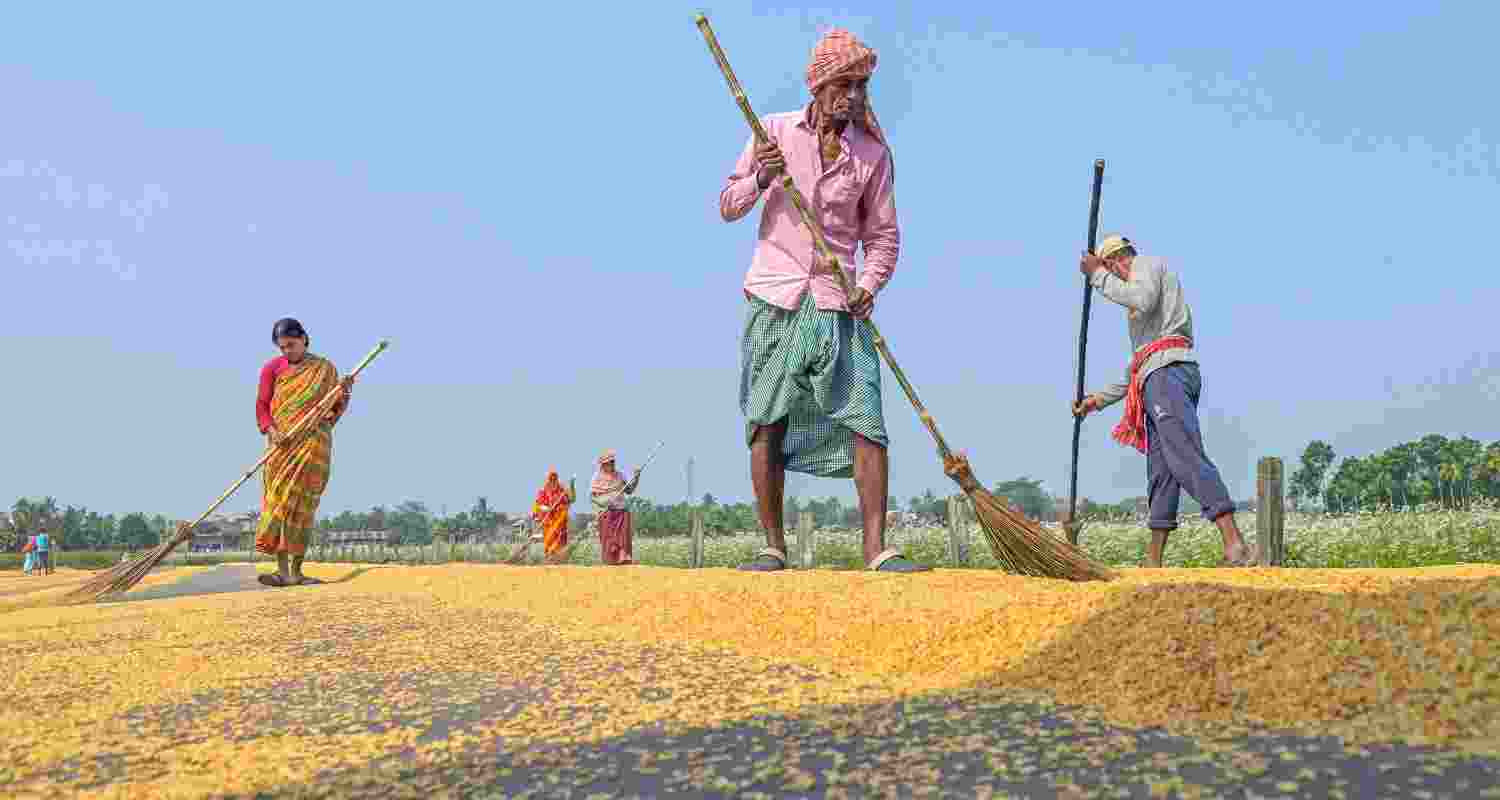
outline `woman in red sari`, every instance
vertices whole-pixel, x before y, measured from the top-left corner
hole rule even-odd
[[[340,380],[335,366],[325,358],[308,352],[309,337],[299,321],[287,317],[274,323],[272,338],[282,354],[262,367],[256,407],[257,425],[275,451],[263,466],[263,498],[256,539],[256,550],[277,557],[278,573],[260,576],[260,582],[269,586],[299,585],[307,580],[300,570],[321,498],[331,474],[332,428],[347,409],[353,376]],[[292,439],[289,434],[329,392],[340,392],[340,398],[311,429]]]
[[[531,515],[542,528],[545,557],[547,561],[555,563],[560,561],[568,543],[569,508],[576,498],[572,485],[566,488],[561,485],[556,468],[551,468],[548,473],[544,486],[537,492]]]

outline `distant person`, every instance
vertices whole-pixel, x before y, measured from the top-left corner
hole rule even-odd
[[[571,504],[577,499],[573,480],[566,489],[561,485],[556,468],[550,468],[544,484],[536,495],[532,511],[532,517],[542,529],[541,533],[546,561],[557,564],[562,558],[568,543],[568,529]]]
[[[626,497],[634,494],[638,487],[640,468],[628,482],[616,469],[616,451],[608,450],[597,460],[597,470],[591,484],[591,496],[599,531],[602,562],[607,565],[633,565],[633,536],[631,515],[626,506]]]
[[[283,355],[266,362],[261,371],[256,407],[257,425],[275,451],[263,467],[263,497],[255,543],[256,551],[277,557],[278,573],[258,577],[262,584],[277,587],[303,584],[302,565],[319,504],[330,475],[333,428],[348,408],[354,376],[340,378],[332,361],[309,352],[310,338],[299,321],[285,317],[274,324],[271,339]],[[294,441],[287,436],[328,392],[341,392],[341,396],[317,423]]]
[[[1257,557],[1245,543],[1234,519],[1235,506],[1219,473],[1204,451],[1197,412],[1202,383],[1193,342],[1192,318],[1181,283],[1164,258],[1139,255],[1132,241],[1121,235],[1109,235],[1096,247],[1097,255],[1083,254],[1079,269],[1103,296],[1126,309],[1133,354],[1123,382],[1090,394],[1072,408],[1076,415],[1083,416],[1125,399],[1124,415],[1112,434],[1117,441],[1146,454],[1150,513],[1148,524],[1153,533],[1145,566],[1160,567],[1168,535],[1178,527],[1178,507],[1183,489],[1202,506],[1202,516],[1220,528],[1224,549],[1223,566],[1250,566]]]
[[[36,565],[36,534],[31,534],[27,538],[22,550],[24,554],[23,575],[32,575]]]
[[[49,575],[53,573],[53,568],[51,556],[52,542],[47,526],[43,523],[36,536],[36,568],[42,570],[44,574]]]

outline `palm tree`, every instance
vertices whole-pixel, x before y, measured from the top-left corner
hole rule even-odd
[[[1454,485],[1457,479],[1459,471],[1457,465],[1451,462],[1445,462],[1439,465],[1438,472],[1440,481],[1446,482],[1448,486],[1446,500],[1446,506],[1451,510],[1454,506]],[[1440,492],[1442,491],[1440,483]]]
[[[1495,442],[1488,446],[1482,463],[1485,469],[1489,481],[1493,482],[1500,477],[1500,442]],[[1494,488],[1493,483],[1490,487],[1491,491],[1490,496],[1494,496]]]
[[[1394,482],[1389,472],[1383,469],[1375,476],[1374,483],[1374,487],[1377,495],[1384,495],[1390,503],[1392,508],[1394,508],[1394,499],[1392,489]]]
[[[1494,474],[1491,469],[1488,457],[1477,462],[1473,469],[1473,479],[1478,482],[1482,491],[1484,491]]]
[[[24,543],[25,537],[35,533],[40,522],[54,520],[58,515],[58,506],[56,500],[50,496],[39,500],[24,498],[18,498],[13,506],[11,517],[13,527],[17,534],[18,545]]]
[[[1464,482],[1463,493],[1466,508],[1471,503],[1473,470],[1484,460],[1484,446],[1478,441],[1466,435],[1451,444],[1453,459],[1460,472]]]

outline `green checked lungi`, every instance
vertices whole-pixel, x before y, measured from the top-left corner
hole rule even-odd
[[[868,327],[846,312],[818,310],[809,288],[795,313],[747,295],[742,341],[740,404],[746,423],[747,447],[753,440],[757,428],[786,419],[787,427],[783,448],[787,470],[819,477],[848,478],[853,476],[853,433],[858,433],[883,447],[889,444],[883,419],[880,360]]]

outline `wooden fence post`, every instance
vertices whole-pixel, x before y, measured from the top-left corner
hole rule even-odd
[[[691,543],[690,566],[694,568],[702,568],[704,564],[704,528],[702,510],[694,507],[691,511]]]
[[[949,560],[955,566],[964,566],[967,562],[967,535],[967,507],[962,494],[948,497],[947,510],[947,521],[949,545]]]
[[[1258,462],[1257,475],[1256,539],[1260,554],[1260,566],[1282,566],[1284,559],[1284,517],[1283,466],[1280,458],[1264,457]]]
[[[794,558],[805,570],[813,567],[814,541],[814,514],[810,512],[799,512],[797,539],[797,554]]]

